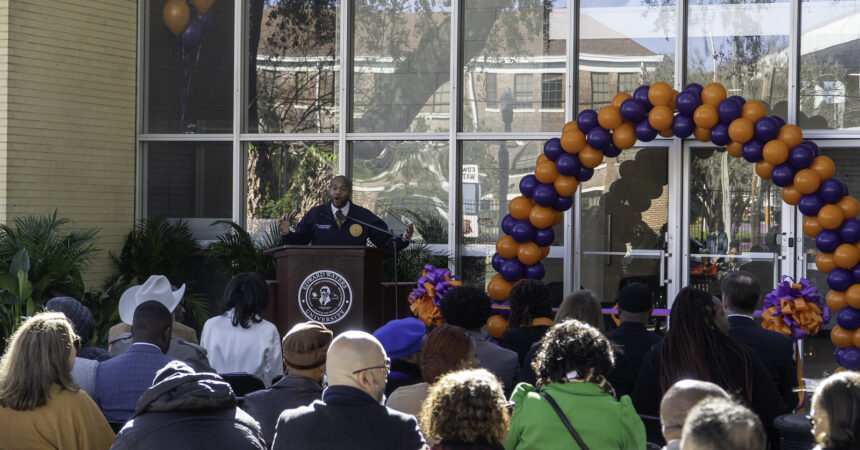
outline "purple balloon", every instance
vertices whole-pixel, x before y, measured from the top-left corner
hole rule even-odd
[[[740,106],[742,107],[746,102],[746,101],[743,97],[736,95],[728,97],[728,98],[734,100],[739,103]]]
[[[850,347],[843,350],[841,361],[841,365],[847,369],[853,371],[860,370],[860,350],[856,347]]]
[[[650,110],[653,106],[650,102],[648,98],[648,93],[650,86],[648,85],[644,85],[637,88],[633,94],[633,98],[639,100],[644,104],[646,111]]]
[[[842,224],[839,228],[839,234],[842,241],[850,244],[854,244],[860,240],[860,221],[854,218],[850,218],[844,220]]]
[[[738,103],[735,99],[727,98],[720,102],[717,109],[720,121],[727,124],[732,122],[734,120],[741,117],[743,103]],[[722,143],[717,145],[723,145]]]
[[[742,150],[742,155],[745,160],[749,162],[754,163],[761,161],[763,158],[763,142],[753,139],[743,145]]]
[[[493,268],[496,272],[499,272],[501,268],[501,265],[504,260],[498,253],[494,253],[492,257],[491,264]]]
[[[807,140],[802,142],[804,144],[808,146],[812,149],[815,156],[819,156],[820,152],[818,145],[815,142]]]
[[[213,19],[213,14],[211,10],[203,14],[196,10],[196,8],[192,8],[192,16],[197,18],[197,20],[201,22],[204,26],[204,28],[208,28],[211,24]]]
[[[834,290],[844,292],[853,284],[851,273],[847,269],[839,268],[834,268],[827,276],[827,285]]]
[[[597,150],[604,150],[608,145],[611,141],[611,137],[609,131],[599,126],[595,126],[587,133],[586,138],[588,145]]]
[[[622,150],[614,145],[611,141],[603,152],[605,157],[615,158],[616,157],[620,154]]]
[[[826,253],[832,253],[842,242],[839,231],[833,230],[826,230],[826,229],[819,232],[815,239],[816,248],[820,251]]]
[[[857,329],[860,325],[860,311],[846,304],[837,314],[837,322],[840,327],[849,331]]]
[[[822,181],[819,187],[818,192],[824,202],[831,204],[838,202],[844,195],[845,187],[841,181],[835,178],[829,178]]]
[[[519,184],[519,188],[522,195],[528,198],[532,198],[535,187],[540,183],[537,179],[534,174],[529,174],[522,178]]]
[[[648,142],[654,140],[658,134],[657,130],[653,129],[650,125],[647,119],[643,119],[636,124],[634,132],[638,140],[645,142]]]
[[[701,105],[701,102],[699,96],[693,92],[687,91],[679,93],[676,99],[676,108],[678,109],[679,113],[688,116],[692,116],[696,108]]]
[[[713,144],[720,146],[724,146],[728,144],[731,140],[728,133],[728,124],[722,122],[718,122],[710,131],[710,138]],[[732,100],[731,103],[735,103]]]
[[[640,121],[646,115],[646,106],[640,101],[634,98],[629,98],[624,100],[619,108],[621,116],[626,120],[635,123]]]
[[[573,197],[569,196],[565,197],[559,196],[554,206],[554,210],[555,209],[562,212],[567,210],[571,208],[573,203]]]
[[[579,113],[577,120],[577,125],[578,129],[584,133],[588,133],[594,127],[598,126],[598,117],[597,112],[591,109],[586,109]]]
[[[769,116],[776,121],[780,128],[786,124],[785,120],[781,117],[774,115],[773,116]]]
[[[767,142],[774,139],[778,136],[780,126],[776,120],[771,117],[762,117],[754,124],[755,137],[762,142]]]
[[[851,270],[851,272],[852,278],[855,284],[860,283],[860,264],[856,264]]]
[[[581,165],[578,159],[575,155],[565,152],[556,159],[556,168],[559,174],[566,176],[572,176],[576,174],[579,170]]]
[[[548,207],[554,205],[558,199],[558,195],[553,185],[551,184],[540,184],[534,188],[534,200],[537,205]]]
[[[788,162],[794,167],[799,170],[807,168],[811,165],[814,155],[812,149],[808,146],[804,144],[799,144],[790,150]]]
[[[534,229],[528,220],[521,220],[513,225],[511,235],[517,243],[522,243],[527,242],[533,239],[534,233]]]
[[[522,278],[524,270],[524,265],[519,261],[515,257],[504,261],[501,265],[499,272],[505,280],[510,282],[514,282]]]
[[[559,138],[550,138],[544,145],[544,153],[547,158],[555,162],[559,156],[565,153],[561,146]]]
[[[840,348],[836,348],[835,352],[834,353],[834,357],[837,363],[841,366],[842,364],[842,357],[844,354],[845,349]]]
[[[202,15],[195,11],[195,14],[192,14],[187,26],[177,37],[177,40],[180,45],[187,50],[190,50],[198,45],[207,26],[202,20],[204,15]],[[209,20],[211,21],[211,16]]]
[[[783,187],[790,186],[793,182],[794,177],[796,172],[794,168],[791,164],[787,163],[782,164],[778,165],[773,169],[771,176],[771,180],[776,186]]]
[[[585,182],[589,180],[593,177],[594,172],[593,168],[589,168],[582,166],[579,171],[575,176],[579,182]]]
[[[539,262],[529,266],[525,266],[524,273],[524,278],[534,280],[539,280],[543,279],[546,273],[543,263]]]
[[[547,227],[549,228],[536,229],[533,241],[539,246],[543,247],[551,245],[555,239],[554,231],[552,227]]]
[[[818,212],[824,205],[823,201],[817,193],[802,195],[798,203],[798,210],[805,216],[816,216]]]
[[[690,83],[684,87],[683,92],[690,92],[694,93],[697,97],[700,97],[703,90],[703,86],[701,84],[695,83]]]
[[[517,220],[513,218],[509,213],[502,219],[501,225],[502,231],[506,234],[511,235],[513,227]]]
[[[679,114],[674,117],[672,125],[672,130],[674,135],[680,138],[685,138],[690,136],[693,132],[695,128],[695,124],[692,117],[684,115]],[[690,92],[686,94],[692,95]]]

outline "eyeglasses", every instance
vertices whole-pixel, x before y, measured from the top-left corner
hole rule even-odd
[[[385,358],[385,364],[383,365],[368,367],[353,371],[352,374],[354,375],[366,370],[383,369],[385,370],[386,375],[390,373],[391,363],[391,362],[389,358]]]

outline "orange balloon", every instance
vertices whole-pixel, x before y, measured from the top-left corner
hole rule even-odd
[[[500,301],[504,300],[508,295],[512,287],[512,283],[504,279],[500,274],[495,274],[487,286],[488,295],[495,300]]]
[[[755,164],[755,170],[758,176],[764,179],[770,179],[774,166],[763,159]]]
[[[730,139],[735,142],[743,144],[751,140],[754,136],[754,127],[753,123],[746,119],[742,118],[738,118],[731,122],[728,131]]]
[[[785,143],[779,140],[771,140],[764,145],[763,152],[763,159],[774,166],[781,164],[787,161],[789,153],[789,148]]]
[[[603,152],[594,149],[587,145],[580,152],[578,156],[581,164],[585,167],[590,168],[594,168],[601,164],[604,158]]]
[[[857,199],[851,196],[844,196],[835,204],[843,211],[843,215],[845,219],[854,218],[860,213],[860,204]]]
[[[766,115],[766,109],[763,103],[757,100],[750,100],[745,103],[742,108],[742,117],[748,120],[752,123],[755,124],[758,120]]]
[[[710,129],[699,127],[694,128],[694,137],[698,140],[702,142],[710,142]]]
[[[556,210],[554,210],[553,221],[553,226],[554,226],[560,223],[563,219],[563,212]]]
[[[553,182],[559,175],[554,162],[552,161],[544,161],[536,166],[534,174],[539,181],[544,184],[549,184]]]
[[[508,259],[513,258],[517,256],[517,252],[520,244],[515,241],[512,236],[508,235],[504,235],[497,240],[496,246],[496,250],[499,255],[503,258]]]
[[[844,243],[839,245],[833,253],[833,259],[837,266],[846,269],[850,269],[860,262],[860,250],[853,244]]]
[[[828,273],[836,268],[836,264],[833,258],[833,253],[819,253],[815,259],[815,263],[820,272],[824,273]]]
[[[816,172],[820,177],[822,181],[831,177],[832,177],[835,172],[835,165],[833,161],[829,157],[825,156],[816,156],[813,160],[809,168]]]
[[[550,246],[543,246],[545,247],[540,247],[542,256],[542,258],[544,258],[549,255],[550,250]]]
[[[612,130],[620,126],[624,121],[621,115],[618,107],[611,105],[607,105],[600,109],[598,116],[598,122],[604,129]]]
[[[693,115],[694,123],[699,127],[709,129],[716,125],[719,121],[719,118],[717,109],[714,105],[708,104],[703,104],[696,108]]]
[[[789,124],[781,126],[777,139],[784,142],[790,149],[802,143],[803,138],[801,129],[795,125]]]
[[[676,109],[676,100],[679,93],[678,91],[673,89],[672,93],[672,97],[669,107],[673,109],[673,110]]]
[[[536,166],[545,161],[550,161],[548,157],[543,153],[541,153],[538,157],[535,164]]]
[[[710,83],[702,89],[701,98],[703,104],[711,105],[716,108],[722,100],[727,99],[727,91],[720,83]]]
[[[736,142],[731,142],[726,145],[726,149],[729,154],[734,157],[742,157],[742,152],[743,144]]]
[[[635,135],[635,127],[633,123],[625,121],[618,127],[613,130],[612,137],[613,144],[620,149],[627,149],[633,147],[635,144],[637,139]]]
[[[612,97],[611,105],[620,108],[621,104],[627,99],[632,97],[630,93],[625,92],[621,92]]]
[[[508,321],[502,316],[497,314],[489,317],[486,323],[486,328],[489,335],[496,339],[501,339],[504,332],[508,327]]]
[[[554,219],[554,211],[552,207],[536,206],[532,207],[529,216],[529,220],[532,225],[537,228],[547,228],[553,225],[552,224]]]
[[[837,347],[842,348],[848,348],[853,346],[853,336],[854,332],[846,330],[838,325],[831,330],[831,340]]]
[[[817,217],[818,224],[824,229],[833,230],[839,228],[845,218],[842,209],[835,205],[824,205],[819,211]]]
[[[799,193],[804,194],[811,194],[817,191],[821,183],[821,179],[817,173],[810,169],[802,169],[795,174],[793,184]]]
[[[663,131],[671,128],[674,117],[672,110],[667,106],[654,106],[648,114],[648,120],[650,125],[655,129],[659,131]]]
[[[782,198],[784,202],[792,206],[797,205],[802,195],[795,187],[791,186],[786,187],[782,188]]]
[[[854,284],[845,291],[844,296],[845,304],[852,307],[856,309],[860,309],[860,284]]]
[[[577,129],[572,129],[567,131],[563,132],[560,142],[563,149],[568,153],[575,154],[582,150],[586,144],[586,135]]]
[[[837,313],[840,310],[846,306],[845,293],[840,291],[830,290],[827,294],[825,300],[827,305],[833,313]]]
[[[822,229],[817,220],[817,216],[808,216],[803,219],[803,234],[810,238],[815,238]]]
[[[522,263],[526,265],[532,265],[537,263],[541,258],[541,253],[540,248],[536,243],[529,241],[519,245],[517,256],[518,260]]]
[[[659,135],[663,137],[673,137],[674,135],[670,125],[670,127],[664,130],[658,132]]]
[[[579,183],[577,179],[573,176],[567,176],[559,175],[553,183],[554,186],[558,195],[565,197],[573,195],[576,191]]]
[[[184,0],[169,0],[163,8],[163,20],[165,24],[173,35],[179,36],[185,29],[190,21],[191,15],[190,9]]]
[[[530,211],[533,205],[533,201],[526,197],[522,196],[518,196],[510,201],[509,206],[509,212],[513,218],[519,220],[523,220],[527,219]]]
[[[860,328],[856,329],[855,329],[852,341],[855,347],[860,347]]]
[[[568,122],[564,125],[562,129],[562,133],[565,133],[569,131],[574,130],[579,131],[578,126],[576,121],[574,120]]]
[[[668,108],[672,100],[673,90],[669,84],[664,82],[656,82],[648,89],[648,98],[650,103],[656,107],[663,106]]]
[[[201,14],[205,14],[211,7],[215,0],[192,0],[191,3]]]

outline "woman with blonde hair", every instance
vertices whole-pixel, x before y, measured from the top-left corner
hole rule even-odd
[[[108,449],[113,441],[114,435],[106,420],[93,400],[73,382],[71,372],[80,340],[75,334],[63,313],[45,312],[31,317],[21,324],[12,336],[0,362],[0,434],[3,448],[18,449]]]

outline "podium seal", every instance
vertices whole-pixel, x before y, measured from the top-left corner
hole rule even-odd
[[[298,297],[299,309],[307,319],[320,322],[327,325],[337,323],[346,317],[350,310],[353,298],[351,288],[347,280],[339,273],[328,270],[321,270],[309,274],[302,282],[299,289]]]

